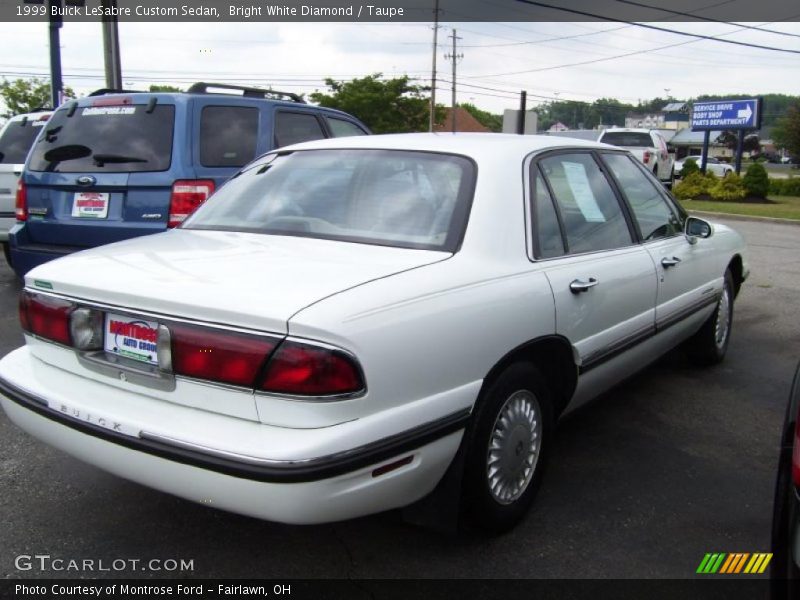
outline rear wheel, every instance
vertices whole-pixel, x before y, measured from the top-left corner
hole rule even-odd
[[[473,525],[488,532],[499,533],[509,530],[524,517],[536,493],[542,474],[552,433],[552,405],[550,393],[539,371],[529,363],[515,363],[509,367],[483,392],[469,432],[464,479],[464,499],[467,519]]]
[[[731,333],[733,313],[734,289],[733,277],[729,268],[725,273],[722,293],[718,301],[716,309],[702,327],[688,343],[689,355],[693,362],[700,365],[712,365],[722,361],[727,351]]]

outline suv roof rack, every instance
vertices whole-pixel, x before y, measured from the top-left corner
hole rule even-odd
[[[187,93],[194,93],[203,94],[214,93],[207,90],[210,88],[217,88],[227,90],[233,90],[242,91],[244,97],[250,97],[265,98],[272,96],[287,98],[294,102],[301,103],[306,103],[304,99],[295,93],[275,90],[228,84],[205,82],[199,82],[192,85],[187,91]]]
[[[120,94],[143,93],[156,93],[154,92],[148,92],[140,90],[128,90],[108,88],[102,88],[88,94],[89,97],[93,97],[105,95],[110,94]]]

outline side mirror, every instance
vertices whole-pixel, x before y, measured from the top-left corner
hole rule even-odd
[[[685,223],[684,232],[689,243],[694,244],[696,243],[698,238],[710,238],[713,234],[713,228],[711,224],[704,220],[694,217],[688,217]]]

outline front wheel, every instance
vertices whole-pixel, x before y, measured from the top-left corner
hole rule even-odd
[[[541,478],[552,434],[553,422],[551,396],[542,376],[533,365],[526,363],[513,363],[482,393],[468,434],[463,493],[467,519],[473,525],[488,532],[499,533],[509,530],[524,517],[534,497]]]
[[[732,326],[734,293],[734,286],[733,277],[729,268],[725,273],[722,293],[718,301],[716,309],[698,332],[688,341],[689,358],[696,364],[705,366],[721,362],[725,356],[729,343]]]

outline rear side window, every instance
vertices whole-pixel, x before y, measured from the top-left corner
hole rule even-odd
[[[629,246],[633,242],[624,214],[617,198],[608,181],[591,155],[587,153],[558,155],[542,159],[539,164],[551,188],[563,222],[566,236],[567,253],[583,253]]]
[[[134,105],[79,107],[70,118],[68,109],[61,109],[49,120],[43,134],[34,145],[31,156],[30,169],[36,171],[67,172],[143,172],[168,170],[171,162],[175,113],[174,105],[158,104],[148,113],[146,105]]]
[[[351,122],[341,119],[328,117],[328,121],[333,137],[342,137],[366,135],[366,132]]]
[[[200,162],[205,167],[236,167],[243,166],[255,157],[258,131],[259,110],[254,107],[230,106],[207,106],[202,110],[200,128]]]
[[[655,147],[650,134],[641,132],[606,132],[602,137],[600,142],[621,147]]]
[[[9,122],[7,126],[3,129],[0,138],[0,163],[13,164],[21,164],[25,162],[28,153],[36,137],[46,123],[46,120],[37,120],[35,116],[33,119],[29,119]]]
[[[533,209],[536,246],[535,251],[537,258],[550,258],[562,255],[565,252],[560,227],[552,198],[541,174],[534,166],[534,192],[533,196],[534,204]]]
[[[302,142],[320,139],[325,137],[323,130],[316,116],[312,114],[280,111],[275,114],[275,124],[274,128],[275,136],[275,146],[280,147]]]

